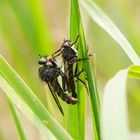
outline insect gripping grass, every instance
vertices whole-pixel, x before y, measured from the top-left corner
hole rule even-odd
[[[60,76],[63,78],[61,79],[66,79],[65,74],[62,72],[60,67],[58,67],[58,66],[54,59],[52,58],[49,59],[45,56],[41,57],[40,55],[40,60],[37,62],[42,66],[39,69],[39,76],[41,79],[43,81],[47,83],[53,97],[58,107],[62,114],[63,116],[64,114],[63,110],[61,106],[58,98],[57,95],[64,101],[69,104],[75,104],[77,103],[77,99],[73,97],[71,97],[68,93],[64,92],[60,85],[58,81],[58,76]]]
[[[49,58],[46,56],[40,56],[39,64],[42,65],[39,69],[39,76],[41,79],[43,81],[47,83],[53,97],[62,114],[64,115],[64,113],[57,97],[57,95],[64,101],[69,104],[73,104],[73,105],[77,103],[77,95],[75,90],[76,85],[74,77],[75,78],[80,81],[80,82],[84,84],[88,91],[88,89],[84,81],[82,81],[79,77],[80,74],[84,71],[83,69],[79,72],[77,74],[78,68],[78,61],[84,60],[89,58],[85,58],[79,59],[78,56],[78,51],[73,48],[74,44],[78,41],[79,36],[79,34],[74,42],[72,42],[69,40],[64,40],[64,41],[60,49],[57,51],[53,53],[51,58]],[[64,64],[64,73],[61,69],[61,67],[58,67],[55,58],[60,55],[62,55],[63,60]],[[61,76],[62,80],[62,88],[58,81],[58,77]],[[76,67],[73,66],[74,63],[76,63]],[[69,93],[72,92],[72,97]]]
[[[78,58],[78,54],[77,50],[74,49],[74,44],[77,43],[77,42],[79,38],[79,34],[74,42],[72,42],[69,40],[64,40],[64,41],[59,50],[58,50],[52,54],[53,58],[58,56],[61,55],[63,59],[64,65],[64,72],[67,78],[68,82],[64,82],[63,86],[64,88],[64,90],[68,90],[68,92],[72,92],[72,97],[77,98],[77,95],[75,91],[75,84],[74,77],[82,83],[83,83],[87,90],[88,92],[88,89],[84,81],[82,81],[79,77],[80,74],[84,71],[83,69],[78,73],[77,74],[78,68],[78,61],[80,61],[88,59],[89,58],[84,58],[80,59]],[[73,64],[76,63],[76,66],[74,71],[74,67]]]

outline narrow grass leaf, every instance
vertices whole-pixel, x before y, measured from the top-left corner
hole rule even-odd
[[[79,126],[80,126],[79,122],[78,113],[79,113],[77,108],[79,103],[79,99],[80,99],[78,95],[78,101],[77,105],[71,106],[68,105],[68,109],[67,124],[67,130],[73,138],[74,139],[80,140],[79,139]],[[76,24],[75,17],[74,19],[75,15],[79,20],[79,18],[76,14],[75,10],[76,10],[74,6],[74,1],[71,1],[70,14],[70,40],[73,41],[75,40],[78,34],[77,26],[75,26]],[[81,94],[79,93],[77,92],[77,94]],[[82,119],[83,114],[81,117]],[[80,127],[83,128],[83,127],[84,126]]]
[[[14,104],[18,107],[21,112],[34,124],[36,125],[36,126],[44,136],[52,140],[55,140],[54,134],[53,136],[48,129],[47,130],[43,124],[42,126],[42,122],[40,120],[35,114],[27,105],[18,95],[16,95],[17,93],[5,79],[0,75],[0,81],[1,87],[5,93],[13,103]],[[46,123],[46,121],[43,122]],[[9,94],[10,92],[10,96]]]
[[[88,57],[88,53],[87,51],[85,37],[82,24],[80,12],[78,2],[78,0],[72,1],[74,0],[71,0],[71,13],[70,28],[70,32],[71,40],[74,40],[79,33],[80,37],[79,39],[78,57],[81,58],[86,58]],[[84,63],[78,64],[80,66],[78,67],[83,67],[83,65],[81,64],[84,64],[84,69],[85,69],[87,76],[88,86],[89,84],[90,95],[92,111],[93,121],[94,132],[96,140],[100,140],[101,138],[100,131],[100,127],[99,110],[99,106],[98,95],[97,95],[95,86],[93,82],[92,74],[89,62],[90,61],[86,60],[82,62]],[[85,91],[82,87],[84,86],[79,83],[77,87],[78,99],[77,112],[78,110],[77,115],[79,123],[78,124],[79,133],[78,134],[78,138],[81,140],[85,138],[85,108],[86,104],[85,99]],[[85,75],[81,76],[84,77],[84,76]]]
[[[129,43],[125,37],[118,28],[104,12],[100,9],[96,3],[91,0],[80,0],[80,1],[82,5],[85,9],[91,18],[103,29],[118,43],[123,50],[128,56],[132,62],[133,64],[140,65],[140,60],[130,43]]]
[[[36,125],[39,130],[43,133],[45,137],[51,140],[57,139],[66,140],[70,140],[72,139],[68,133],[56,122],[48,112],[41,102],[38,99],[32,91],[26,84],[8,64],[2,57],[1,55],[0,57],[0,86],[4,91],[5,93],[10,99],[19,109],[30,121]]]
[[[96,75],[97,77],[96,70],[96,65],[97,67],[96,62],[96,54],[94,54],[93,63],[93,67],[94,65],[93,69],[94,73],[93,71],[94,81],[94,82],[96,93],[99,106],[100,109],[100,99],[98,91],[97,83],[97,79]]]
[[[136,78],[140,79],[140,66],[134,66],[130,67],[130,68],[128,72],[128,75],[132,78]]]
[[[25,134],[23,126],[18,114],[14,105],[10,100],[7,96],[7,98],[8,104],[10,109],[15,122],[17,129],[19,134],[20,140],[27,140],[27,138]]]
[[[126,85],[127,79],[128,69],[124,70],[122,70],[117,73],[107,84],[105,88],[104,96],[103,100],[102,109],[102,139],[105,140],[128,140],[128,120],[127,115],[128,117],[127,110],[127,106],[126,89]]]
[[[37,39],[38,37],[39,46],[35,46],[40,50],[37,52],[36,51],[37,55],[39,53],[45,53],[50,55],[54,50],[52,49],[55,48],[51,46],[53,46],[51,35],[50,29],[48,23],[50,22],[48,18],[47,19],[47,15],[44,14],[43,6],[43,2],[42,1],[34,0],[27,0],[27,2],[29,6],[29,10],[31,15],[30,15],[31,17],[29,18],[32,18],[32,22],[35,23],[36,23],[35,26],[34,30],[36,31]]]

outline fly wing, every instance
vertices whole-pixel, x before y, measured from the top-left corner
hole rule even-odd
[[[66,92],[67,90],[68,80],[65,74],[66,73],[62,73],[64,72],[60,70],[60,74],[62,79],[62,83],[63,91]]]
[[[67,77],[66,68],[65,69],[66,65],[66,61],[64,59],[64,73],[60,68],[60,73],[62,80],[62,87],[64,92],[67,91],[68,87],[68,81]]]
[[[53,91],[51,88],[50,84],[48,82],[48,86],[55,101],[59,109],[63,116],[64,116],[64,113],[60,103],[57,96]]]
[[[64,86],[66,88],[65,92],[67,90],[70,94],[71,90],[69,83],[70,82],[69,79],[69,70],[68,65],[66,60],[64,60],[64,73],[67,79],[65,80],[68,82],[64,82],[62,81],[63,88]],[[64,90],[65,89],[63,89],[63,90]]]
[[[68,80],[67,84],[66,82],[67,90],[69,93],[72,92],[72,97],[77,98],[77,95],[75,91],[75,84],[73,70],[73,64],[68,64],[68,62],[66,61],[64,61],[64,72],[67,78],[67,82]]]
[[[68,71],[69,77],[69,86],[71,90],[72,94],[72,97],[77,98],[77,95],[75,89],[75,84],[73,70],[73,64],[69,65],[68,67],[69,71],[68,69],[69,73]]]

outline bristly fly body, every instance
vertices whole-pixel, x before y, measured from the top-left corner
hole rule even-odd
[[[57,95],[64,101],[69,104],[75,104],[77,103],[77,99],[73,97],[71,97],[68,93],[64,92],[60,85],[58,81],[58,76],[61,76],[63,80],[64,78],[66,82],[66,78],[63,72],[62,72],[60,67],[58,67],[57,63],[52,58],[48,59],[47,57],[44,56],[44,57],[39,56],[41,57],[39,61],[37,62],[42,66],[39,69],[39,76],[41,79],[43,81],[47,83],[53,97],[59,109],[64,116],[64,113],[59,101]]]
[[[76,79],[78,80],[85,85],[85,86],[87,90],[87,87],[84,81],[82,81],[79,77],[79,75],[85,70],[80,71],[77,75],[78,64],[78,60],[79,61],[86,59],[89,59],[87,58],[78,59],[78,55],[77,50],[76,51],[73,47],[74,45],[78,40],[79,36],[79,34],[74,42],[72,42],[69,40],[64,40],[63,44],[62,44],[60,49],[53,53],[52,57],[54,58],[60,55],[62,55],[63,60],[64,64],[64,72],[67,77],[68,81],[68,83],[66,86],[66,84],[67,82],[63,82],[65,85],[63,85],[64,89],[65,90],[63,91],[68,90],[68,92],[72,92],[72,97],[77,98],[77,95],[75,91],[75,84],[74,77],[78,78]],[[74,72],[74,69],[73,64],[75,63],[76,61],[76,67]]]

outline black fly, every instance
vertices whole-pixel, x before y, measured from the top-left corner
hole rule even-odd
[[[63,72],[62,72],[60,67],[58,67],[57,63],[52,58],[48,59],[48,58],[44,56],[43,57],[39,56],[41,57],[39,61],[37,62],[41,65],[42,65],[39,69],[39,76],[41,79],[43,81],[47,83],[53,97],[59,109],[64,116],[64,113],[59,101],[57,95],[64,101],[69,104],[75,104],[77,103],[77,99],[73,97],[71,97],[68,93],[64,92],[60,85],[58,81],[58,76],[61,76],[64,82],[64,78],[66,82],[66,77]]]
[[[78,56],[77,49],[76,51],[73,47],[74,45],[78,40],[79,36],[79,34],[74,42],[72,42],[69,40],[64,40],[63,44],[62,44],[61,48],[54,53],[53,54],[53,55],[51,56],[56,57],[60,55],[62,55],[62,56],[64,63],[64,68],[65,76],[66,74],[68,81],[68,85],[66,82],[62,82],[66,85],[65,86],[63,85],[65,91],[68,90],[68,92],[72,92],[72,97],[76,98],[77,96],[76,92],[75,91],[75,86],[74,77],[76,77],[79,81],[85,85],[85,86],[87,90],[87,87],[84,81],[82,81],[78,76],[85,70],[80,71],[77,75],[78,63],[78,61],[85,60],[83,59],[87,59],[89,58],[78,59],[78,58],[77,54]],[[75,74],[73,71],[73,65],[76,61],[77,63],[76,62]]]

